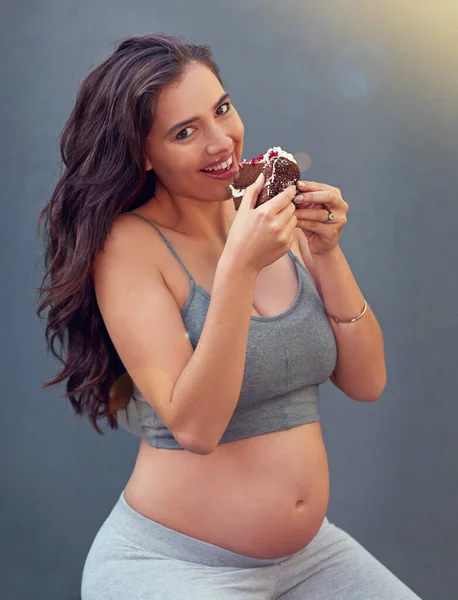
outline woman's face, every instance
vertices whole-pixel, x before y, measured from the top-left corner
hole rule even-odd
[[[242,157],[244,126],[238,114],[217,78],[208,67],[198,63],[188,66],[179,82],[166,87],[159,96],[154,116],[152,128],[148,136],[146,168],[155,170],[158,185],[163,185],[171,195],[210,201],[226,200],[232,197],[229,186],[233,179],[234,172]],[[232,156],[233,168],[222,180],[201,172],[211,163],[218,162]]]

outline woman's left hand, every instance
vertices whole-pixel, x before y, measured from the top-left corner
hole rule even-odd
[[[300,200],[297,196],[292,201],[301,206],[296,211],[297,225],[306,235],[312,255],[325,255],[337,247],[341,232],[347,221],[347,214],[350,206],[345,202],[339,189],[328,185],[315,182],[299,180],[296,185],[304,199]],[[328,221],[329,213],[323,205],[327,206],[334,215],[333,221]]]

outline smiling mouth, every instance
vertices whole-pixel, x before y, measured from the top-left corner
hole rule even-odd
[[[239,166],[235,157],[234,153],[226,163],[226,167],[216,169],[200,170],[200,172],[210,179],[229,182],[233,180],[239,168]]]
[[[232,153],[227,160],[222,162],[217,167],[213,167],[202,169],[201,168],[201,172],[208,173],[221,173],[225,171],[227,172],[230,171],[235,160],[234,155],[234,153]]]

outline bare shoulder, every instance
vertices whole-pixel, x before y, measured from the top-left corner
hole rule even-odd
[[[151,226],[141,219],[131,215],[120,214],[114,221],[110,232],[108,235],[102,250],[96,258],[94,263],[94,267],[98,267],[108,261],[122,258],[126,260],[136,258],[135,264],[139,265],[142,262],[147,262],[155,265],[159,270],[159,263],[155,257],[157,257],[157,251],[160,247],[157,236]]]

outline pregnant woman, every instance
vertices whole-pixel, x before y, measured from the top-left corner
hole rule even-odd
[[[77,414],[86,414],[97,431],[103,418],[113,428],[121,417],[136,415],[141,436],[134,470],[88,551],[82,578],[82,600],[412,600],[419,597],[347,533],[326,518],[329,495],[329,473],[318,413],[318,387],[329,379],[355,402],[374,402],[382,393],[386,380],[382,332],[338,244],[349,207],[336,187],[313,182],[299,182],[254,208],[265,181],[263,175],[248,188],[237,211],[229,188],[242,156],[244,125],[223,85],[209,47],[190,44],[172,36],[150,35],[125,39],[107,59],[84,78],[62,136],[61,151],[66,168],[41,216],[47,220],[47,285],[43,285],[40,311],[50,306],[46,336],[66,340],[63,371],[48,386],[67,379],[67,393]]]

